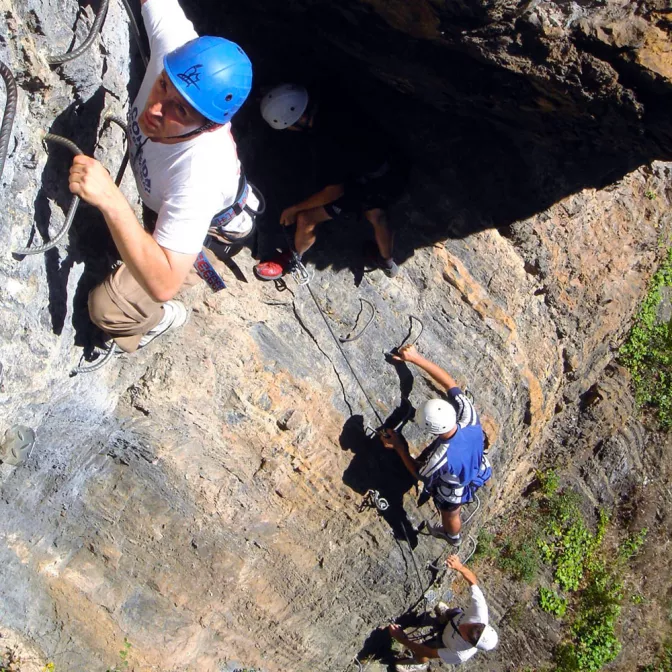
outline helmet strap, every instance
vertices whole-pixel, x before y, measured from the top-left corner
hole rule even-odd
[[[194,130],[184,134],[175,136],[168,136],[168,139],[188,139],[219,125],[215,122],[207,119],[205,124]]]

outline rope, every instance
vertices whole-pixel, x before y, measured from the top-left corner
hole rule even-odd
[[[87,51],[92,45],[97,34],[100,30],[109,5],[109,0],[101,0],[99,9],[95,17],[88,36],[84,42],[77,48],[70,52],[47,57],[47,63],[54,65],[58,65],[76,59]]]
[[[122,3],[128,15],[131,29],[137,48],[145,67],[147,67],[149,60],[143,46],[141,34],[132,9],[128,1],[129,0],[121,0]]]
[[[13,249],[13,253],[19,255],[33,255],[43,253],[57,246],[61,239],[65,236],[73,222],[80,200],[78,196],[74,196],[69,209],[64,223],[61,229],[51,240],[44,244],[36,247],[28,247]],[[45,141],[59,144],[69,149],[73,154],[78,155],[84,154],[80,148],[73,142],[63,137],[49,133],[44,136]]]
[[[105,118],[105,122],[109,123],[113,123],[119,126],[124,131],[127,141],[127,148],[116,176],[115,181],[116,186],[119,187],[123,178],[124,174],[129,162],[130,157],[129,150],[130,142],[128,134],[128,127],[124,120],[120,117],[113,115],[107,115]]]
[[[324,312],[320,306],[310,284],[306,283],[306,286],[315,304],[327,327],[333,339],[340,351],[342,356],[345,361],[362,393],[375,415],[381,426],[385,422],[375,407],[353,367],[341,343],[332,328]]]
[[[357,322],[362,312],[365,303],[370,307],[372,312],[370,317],[364,326],[359,333],[354,336],[350,336],[346,338],[339,338],[340,342],[343,343],[353,342],[357,340],[361,337],[372,322],[376,314],[376,309],[374,305],[366,299],[360,298],[360,311],[357,317]]]
[[[71,376],[72,376],[82,373],[92,373],[104,367],[112,358],[115,353],[120,352],[113,342],[109,349],[100,354],[99,358],[92,364],[88,365],[83,364],[84,360],[84,354],[80,359],[80,363],[71,372]]]
[[[12,73],[6,65],[0,61],[0,74],[5,82],[6,92],[6,101],[2,124],[0,127],[0,178],[2,175],[7,155],[9,143],[17,106],[17,87]]]

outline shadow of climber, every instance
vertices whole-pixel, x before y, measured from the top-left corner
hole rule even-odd
[[[76,263],[84,263],[84,269],[72,301],[73,323],[76,344],[82,345],[89,342],[94,328],[89,321],[87,303],[88,290],[105,277],[115,258],[114,247],[103,218],[98,211],[81,202],[67,238],[66,255],[62,258],[58,246],[44,253],[49,300],[48,308],[51,319],[53,333],[60,335],[63,330],[68,309],[68,288],[70,273]],[[49,226],[54,215],[52,203],[62,210],[61,222],[70,205],[73,197],[68,187],[68,176],[73,157],[70,151],[56,144],[50,144],[46,149],[48,156],[42,175],[42,183],[34,202],[34,228],[31,232],[27,246],[36,246],[49,241],[57,226],[55,222]],[[90,156],[96,143],[99,123],[104,104],[104,91],[101,87],[89,100],[81,104],[72,102],[54,121],[48,132],[70,139]]]
[[[362,415],[355,415],[348,419],[343,427],[339,440],[342,449],[353,452],[353,458],[343,474],[343,481],[345,485],[364,497],[371,490],[376,490],[389,504],[388,509],[378,512],[391,528],[396,539],[408,542],[413,549],[417,545],[418,537],[413,523],[409,518],[403,506],[403,496],[416,484],[411,476],[389,451],[384,449],[378,437],[369,438],[365,433]]]

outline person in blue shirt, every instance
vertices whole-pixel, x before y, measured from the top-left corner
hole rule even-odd
[[[415,364],[426,372],[447,391],[447,398],[428,400],[419,411],[419,424],[437,438],[423,451],[424,460],[413,458],[399,435],[391,429],[385,429],[381,436],[383,444],[386,448],[395,450],[413,476],[422,482],[432,497],[441,515],[441,525],[429,525],[428,530],[432,535],[443,539],[456,546],[461,544],[461,528],[460,507],[473,500],[474,492],[492,476],[491,467],[484,453],[484,436],[478,415],[473,405],[448,372],[419,354],[413,345],[402,346],[394,359]]]

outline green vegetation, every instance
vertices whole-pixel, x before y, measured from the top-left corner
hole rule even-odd
[[[672,427],[672,323],[658,323],[657,311],[661,298],[661,290],[665,287],[672,287],[672,246],[659,269],[654,275],[646,297],[637,315],[633,326],[624,345],[620,348],[620,356],[623,363],[630,371],[635,389],[636,400],[640,406],[646,406],[654,409],[661,427],[665,429]]]
[[[514,579],[530,583],[535,579],[538,574],[541,563],[541,559],[538,547],[533,540],[524,540],[516,542],[506,541],[501,550],[501,554],[498,560],[498,565],[500,569],[510,574]]]
[[[641,550],[646,538],[647,529],[622,538],[606,511],[599,510],[595,526],[590,525],[583,512],[581,495],[571,489],[561,487],[559,477],[555,471],[537,472],[538,489],[527,510],[528,515],[518,518],[514,532],[506,540],[482,530],[478,537],[477,554],[494,561],[499,568],[518,580],[533,582],[544,565],[551,570],[556,589],[539,587],[539,607],[545,612],[566,620],[565,640],[557,649],[554,662],[556,672],[596,672],[615,658],[622,647],[617,636],[617,626],[625,596],[624,581],[629,561]],[[608,532],[610,540],[609,548],[605,549]],[[633,603],[637,603],[636,596],[629,596]]]
[[[131,647],[131,644],[125,636],[123,647],[119,652],[119,662],[113,668],[108,668],[107,672],[124,672],[128,669],[129,665],[128,659]]]
[[[539,602],[542,610],[555,616],[561,618],[565,615],[567,607],[567,599],[559,595],[554,591],[541,587],[540,590]]]

